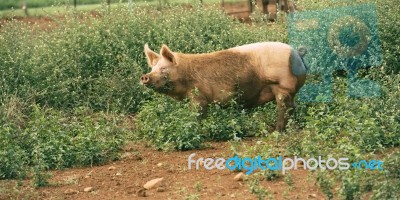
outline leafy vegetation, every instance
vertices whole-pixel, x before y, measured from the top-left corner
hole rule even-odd
[[[137,117],[137,123],[139,134],[139,138],[150,142],[156,149],[169,150],[173,149],[180,150],[184,150],[200,148],[204,139],[200,133],[200,126],[198,122],[198,114],[195,106],[185,103],[173,103],[171,99],[167,99],[164,97],[159,97],[145,105]]]
[[[74,6],[74,0],[4,0],[0,2],[0,16],[7,17],[20,16],[24,16],[27,14],[31,16],[47,16],[54,13],[58,14],[68,12],[68,10]],[[217,4],[221,2],[217,0],[151,0],[110,0],[110,8],[116,8],[121,5],[133,7],[149,5],[153,6],[157,9],[167,8],[173,5],[187,4],[191,5],[208,4]],[[109,2],[106,0],[76,0],[77,5],[75,9],[82,11],[87,11],[99,9],[103,5],[107,4]],[[25,1],[27,8],[26,13],[23,9],[21,9]],[[241,0],[225,0],[225,2],[235,2]],[[129,4],[130,1],[133,4]]]
[[[67,113],[48,108],[41,108],[35,105],[31,105],[25,116],[17,115],[13,111],[10,102],[0,108],[2,116],[1,121],[2,126],[0,130],[1,146],[0,155],[0,179],[10,178],[25,177],[27,172],[30,170],[29,166],[34,166],[35,173],[41,174],[43,170],[52,169],[61,169],[74,166],[82,166],[95,165],[118,158],[118,151],[125,138],[124,129],[119,127],[121,117],[117,115],[110,115],[100,112],[95,114],[87,108],[79,107],[70,113]],[[20,121],[21,116],[24,120]]]
[[[383,171],[352,170],[344,171],[312,171],[313,176],[328,199],[336,198],[347,199],[370,197],[374,199],[396,199],[400,190],[399,154],[400,136],[400,103],[399,48],[397,24],[400,16],[398,8],[390,5],[390,1],[379,1],[378,8],[380,35],[382,43],[384,61],[381,66],[359,72],[359,77],[375,80],[381,86],[381,98],[357,99],[348,97],[346,91],[346,80],[339,75],[334,78],[334,103],[299,103],[285,133],[268,132],[276,117],[275,105],[271,103],[259,108],[249,110],[241,107],[234,99],[226,109],[216,103],[211,105],[206,116],[200,116],[197,106],[184,102],[177,102],[167,97],[157,95],[139,85],[139,76],[148,70],[143,53],[143,44],[148,43],[154,50],[165,44],[175,51],[190,53],[210,52],[248,43],[263,41],[277,41],[288,42],[286,27],[283,17],[278,23],[264,24],[265,16],[257,15],[251,17],[256,21],[251,25],[241,24],[215,9],[197,7],[191,8],[173,7],[160,11],[146,6],[130,10],[124,7],[110,10],[106,8],[97,11],[100,16],[94,17],[71,10],[63,17],[54,17],[47,27],[12,21],[0,29],[0,105],[0,179],[23,178],[32,174],[36,186],[46,185],[46,170],[99,164],[118,158],[118,150],[128,139],[145,141],[159,150],[188,150],[202,147],[205,140],[232,140],[232,154],[251,157],[258,155],[265,157],[289,156],[314,157],[321,155],[336,158],[346,156],[352,161],[363,159],[381,159],[385,162]],[[308,2],[298,1],[299,5],[305,9],[316,9],[328,6],[349,5],[344,1],[339,1],[334,5],[329,1]],[[272,195],[255,178],[251,178],[249,183],[252,192],[261,198]],[[240,138],[255,135],[260,139],[254,146],[241,146]],[[256,172],[268,181],[282,178],[278,171]],[[135,114],[135,130],[125,122],[128,115]],[[286,182],[291,185],[291,177],[285,177]],[[309,82],[319,81],[310,76]]]

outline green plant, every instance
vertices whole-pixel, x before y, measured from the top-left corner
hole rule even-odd
[[[398,199],[400,196],[400,161],[400,154],[397,150],[397,152],[390,153],[384,161],[384,170],[379,173],[378,179],[379,183],[378,184],[374,184],[372,187],[373,194],[372,199]],[[374,180],[377,180],[376,177],[374,177]]]
[[[22,129],[18,129],[10,125],[3,126],[0,130],[2,139],[0,155],[0,162],[3,163],[0,168],[1,178],[10,178],[23,177],[31,168],[34,175],[34,185],[39,186],[46,185],[47,176],[45,171],[49,169],[60,169],[68,167],[77,166],[93,165],[117,158],[118,150],[123,141],[123,129],[116,127],[119,119],[100,113],[95,116],[88,116],[90,111],[84,108],[77,108],[73,117],[65,113],[49,109],[45,109],[33,106],[31,113]]]
[[[196,191],[197,192],[201,192],[201,191],[203,188],[203,184],[200,182],[196,182],[194,186],[194,187]]]
[[[27,171],[28,157],[28,153],[24,149],[19,146],[18,141],[14,139],[17,135],[17,131],[11,126],[4,124],[0,129],[0,179],[17,178],[25,178]]]
[[[247,111],[243,109],[241,105],[237,104],[233,99],[230,104],[224,108],[221,104],[215,103],[209,106],[207,111],[207,115],[205,119],[201,121],[202,128],[204,133],[208,139],[213,140],[227,140],[235,138],[239,138],[251,134],[249,129],[246,126],[249,124],[247,120],[249,121]]]
[[[293,188],[294,184],[293,177],[292,179],[292,175],[291,173],[287,173],[284,177],[284,179],[285,183],[290,187],[288,188]]]
[[[203,140],[204,139],[200,132],[200,127],[198,121],[198,116],[197,107],[185,102],[175,102],[170,98],[162,96],[159,96],[152,101],[146,104],[137,116],[136,123],[137,121],[137,128],[139,137],[147,141],[150,141],[155,148],[163,150],[169,150],[173,149],[180,150],[185,150],[197,148],[200,148]]]
[[[186,200],[199,200],[200,199],[200,195],[198,194],[191,194],[183,198]]]
[[[317,179],[316,179],[319,186],[322,190],[322,191],[326,196],[329,199],[333,199],[332,184],[332,178],[325,172],[319,172],[317,175]]]
[[[250,190],[250,192],[256,195],[259,200],[263,200],[263,199],[267,198],[271,199],[271,195],[269,191],[262,186],[261,187],[259,179],[255,178],[248,182]]]

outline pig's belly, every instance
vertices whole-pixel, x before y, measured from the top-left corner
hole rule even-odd
[[[266,87],[260,90],[255,94],[254,94],[251,96],[244,96],[244,105],[249,108],[259,106],[267,103],[276,99],[271,89]]]

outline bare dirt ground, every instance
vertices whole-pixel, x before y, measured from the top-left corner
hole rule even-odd
[[[49,16],[31,17],[27,17],[16,16],[12,17],[8,17],[0,18],[0,28],[4,27],[12,21],[15,21],[25,23],[32,26],[32,31],[34,31],[36,27],[42,30],[51,30],[57,27],[57,20],[63,19],[66,16]],[[89,16],[90,16],[94,18],[101,17],[99,13],[96,11],[90,11],[88,12]],[[38,26],[33,26],[33,25],[37,25]],[[80,16],[83,17],[83,16],[84,15]]]
[[[24,180],[18,185],[17,181],[0,181],[1,194],[0,199],[81,199],[85,200],[94,199],[198,199],[258,199],[256,195],[251,193],[251,183],[252,175],[246,176],[241,182],[233,179],[239,172],[231,171],[227,169],[221,170],[207,170],[203,168],[199,170],[192,169],[188,171],[188,155],[196,153],[195,159],[202,157],[217,158],[221,157],[226,159],[232,156],[228,142],[213,142],[206,149],[178,152],[164,152],[154,150],[141,144],[130,144],[123,150],[121,160],[100,166],[52,171],[52,177],[48,186],[35,189],[31,187],[31,180]],[[293,182],[290,187],[283,175],[271,181],[260,179],[260,183],[270,194],[271,199],[324,199],[322,194],[316,186],[315,179],[307,176],[312,176],[308,171],[302,170],[290,171]],[[144,183],[157,178],[165,178],[159,186],[147,190],[143,189]],[[258,138],[253,138],[244,142],[250,145]],[[91,191],[84,192],[85,188]]]
[[[47,17],[8,17],[6,18],[0,18],[0,28],[7,25],[7,24],[13,20],[19,21],[22,22],[29,24],[38,24],[40,28],[44,29],[48,27],[51,25],[53,20],[51,18]]]

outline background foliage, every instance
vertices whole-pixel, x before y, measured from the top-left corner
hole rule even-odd
[[[28,8],[44,7],[49,6],[60,4],[61,5],[73,5],[74,1],[75,0],[2,0],[2,3],[0,3],[0,10],[10,9],[12,8],[16,9],[21,7],[25,1],[26,1]],[[97,4],[104,3],[108,0],[76,0],[76,1],[78,5],[89,4]],[[110,0],[110,3],[128,2],[128,0]],[[135,0],[136,2],[139,0]]]

